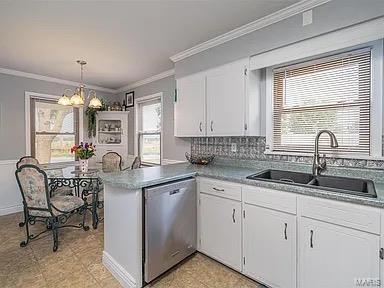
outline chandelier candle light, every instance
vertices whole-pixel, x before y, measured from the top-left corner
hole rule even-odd
[[[89,90],[87,98],[85,98],[85,86],[83,83],[83,67],[88,63],[85,61],[81,60],[77,60],[77,62],[81,67],[81,79],[79,87],[78,86],[73,94],[71,88],[69,89],[65,89],[63,95],[59,98],[58,103],[58,104],[66,106],[81,107],[85,104],[85,99],[91,98],[88,106],[92,108],[98,109],[102,107],[102,103],[100,99],[96,97],[96,91],[94,90]],[[71,96],[68,95],[72,94]]]

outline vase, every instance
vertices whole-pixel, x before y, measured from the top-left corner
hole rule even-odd
[[[88,159],[80,159],[80,171],[83,172],[88,172]]]

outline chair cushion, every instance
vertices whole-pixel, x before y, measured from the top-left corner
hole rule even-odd
[[[53,191],[53,196],[68,196],[72,195],[73,191],[72,192],[72,188],[67,187],[63,186],[64,187],[59,187],[54,190]]]
[[[51,204],[53,205],[52,210],[54,216],[59,216],[57,215],[65,214],[62,211],[66,212],[71,212],[79,208],[84,205],[84,201],[82,198],[75,196],[55,196],[51,198]],[[29,210],[29,214],[32,216],[49,217],[51,217],[50,213],[45,211],[31,210]],[[55,207],[60,210],[62,210],[60,211],[59,211],[54,208]]]

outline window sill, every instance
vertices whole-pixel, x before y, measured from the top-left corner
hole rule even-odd
[[[353,155],[334,153],[326,153],[326,157],[331,158],[353,159],[364,160],[384,160],[384,156],[375,156],[357,155]],[[308,153],[288,152],[283,152],[267,150],[263,153],[266,155],[273,155],[286,156],[307,157],[313,157],[314,153]],[[320,150],[320,155],[321,155],[325,154],[323,152],[322,154]]]

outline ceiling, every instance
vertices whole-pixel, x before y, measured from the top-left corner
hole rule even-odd
[[[237,0],[175,1],[20,1],[2,0],[0,4],[0,67],[73,81],[79,81],[79,66],[74,62],[78,59],[84,59],[89,63],[85,68],[85,83],[115,89],[173,68],[173,63],[168,59],[172,55],[288,6],[299,0]]]

